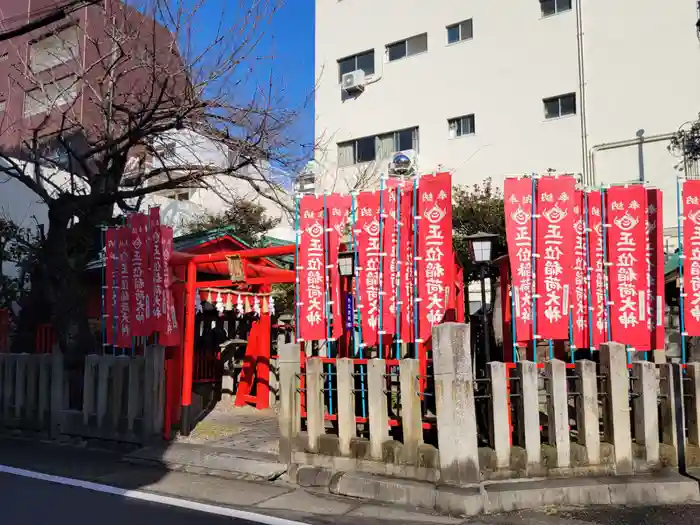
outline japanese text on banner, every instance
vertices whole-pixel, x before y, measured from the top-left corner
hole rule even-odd
[[[328,260],[331,297],[332,323],[332,333],[331,338],[335,340],[343,334],[341,286],[338,268],[338,260],[340,243],[346,229],[351,203],[351,197],[333,194],[326,197],[326,206],[328,226]]]
[[[401,234],[400,252],[401,262],[401,275],[400,279],[401,293],[401,339],[405,342],[413,342],[415,338],[414,301],[414,259],[413,255],[414,247],[414,217],[413,191],[410,187],[402,191],[401,202]]]
[[[382,248],[382,292],[383,296],[382,303],[382,331],[386,334],[396,334],[396,321],[397,307],[396,302],[397,266],[397,215],[396,211],[397,201],[397,189],[389,188],[384,191],[383,208],[382,214],[384,218]]]
[[[379,211],[380,199],[379,192],[363,192],[358,195],[355,227],[359,265],[359,280],[357,293],[362,329],[363,343],[368,346],[376,345],[378,341],[378,327],[380,282],[379,278],[380,270],[380,215]]]
[[[149,211],[149,230],[151,257],[151,274],[152,280],[150,316],[152,329],[158,332],[163,332],[166,327],[166,313],[164,308],[165,298],[163,283],[164,272],[163,261],[163,253],[161,233],[160,212],[160,208],[151,208]]]
[[[118,229],[119,285],[119,321],[116,340],[117,346],[124,348],[131,347],[132,343],[131,310],[131,301],[130,297],[132,292],[131,283],[131,231],[129,227],[123,227]]]
[[[449,294],[454,293],[453,276],[454,258],[452,248],[452,211],[451,178],[449,173],[422,176],[419,182],[418,203],[420,216],[418,236],[418,287],[421,300],[419,304],[419,338],[426,342],[431,338],[432,327],[442,322],[449,302]]]
[[[116,228],[108,228],[105,234],[105,292],[104,303],[105,339],[106,343],[110,345],[116,344],[115,335],[115,313],[117,312],[118,296],[118,267],[117,250],[118,234]]]
[[[662,219],[663,215],[662,192],[657,189],[647,189],[646,195],[647,201],[645,222],[646,236],[646,273],[647,327],[649,331],[649,336],[645,344],[637,347],[638,350],[651,350],[664,347],[663,326],[664,311],[663,296],[664,277],[663,268],[664,264],[663,243],[663,228]]]
[[[173,294],[171,288],[172,281],[171,276],[170,260],[173,252],[173,229],[169,227],[161,226],[160,234],[162,243],[163,271],[163,290],[164,296],[163,305],[165,316],[165,330],[159,335],[159,343],[166,347],[179,345],[181,340],[181,332],[178,324]]]
[[[574,347],[579,348],[587,348],[589,344],[589,329],[587,277],[587,266],[584,197],[583,192],[576,190],[575,195],[574,207],[575,227],[575,279],[573,305],[573,319],[572,326]]]
[[[514,309],[513,317],[515,321],[517,342],[529,342],[532,338],[532,295],[533,291],[532,272],[532,222],[531,218],[532,198],[532,180],[524,178],[506,178],[504,186],[504,201],[506,233],[511,276]]]
[[[148,266],[148,252],[146,240],[147,239],[148,217],[141,214],[134,214],[129,217],[129,223],[131,231],[131,251],[132,291],[131,298],[132,336],[150,336],[149,323],[149,298],[150,278]]]
[[[326,286],[325,277],[324,229],[323,198],[311,195],[307,195],[301,198],[299,206],[299,226],[300,230],[299,257],[300,268],[299,273],[299,322],[301,340],[325,340],[327,336],[325,293]]]
[[[589,240],[589,256],[591,281],[590,286],[591,292],[590,297],[592,301],[588,311],[593,315],[592,328],[592,343],[594,348],[599,348],[602,343],[607,341],[607,317],[605,289],[605,272],[603,242],[602,201],[601,192],[591,192],[587,194],[588,208]]]
[[[607,221],[609,225],[609,252],[610,262],[609,279],[610,285],[609,290],[611,305],[610,313],[611,339],[634,348],[642,348],[648,343],[649,335],[646,319],[647,315],[646,252],[646,188],[640,186],[612,187],[606,193]]]
[[[700,336],[700,180],[688,180],[683,183],[682,193],[683,205],[683,252],[685,256],[684,265],[684,291],[687,297],[684,303],[685,329],[689,336]]]
[[[574,252],[571,248],[570,239],[574,238],[574,202],[575,180],[572,176],[542,177],[537,184],[537,195],[536,212],[539,217],[536,221],[536,244],[538,256],[536,260],[536,289],[539,296],[537,316],[537,335],[544,339],[567,340],[569,335],[569,309],[572,285],[575,283]]]

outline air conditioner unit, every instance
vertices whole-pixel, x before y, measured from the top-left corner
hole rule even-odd
[[[343,91],[349,94],[364,92],[365,86],[365,72],[362,70],[357,70],[345,74],[342,76],[341,87]]]
[[[414,150],[405,150],[403,151],[397,152],[392,156],[392,160],[389,165],[389,175],[403,177],[412,174],[416,168],[417,156],[417,152]]]

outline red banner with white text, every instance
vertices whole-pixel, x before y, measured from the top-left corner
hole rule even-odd
[[[647,270],[648,326],[650,334],[648,346],[648,350],[663,349],[665,344],[664,329],[664,291],[665,281],[664,268],[663,227],[663,192],[658,189],[647,189]]]
[[[129,349],[132,345],[132,333],[131,296],[133,292],[131,285],[131,229],[127,226],[119,228],[117,233],[118,241],[117,247],[118,253],[118,271],[119,295],[118,314],[119,318],[116,341],[116,346]]]
[[[150,273],[148,267],[148,251],[147,242],[148,216],[141,214],[134,214],[129,217],[128,222],[131,232],[131,261],[132,289],[130,306],[132,331],[132,336],[147,336],[151,333],[148,320],[148,312],[150,281]]]
[[[380,222],[380,192],[361,192],[357,198],[357,208],[355,228],[358,256],[359,268],[358,272],[359,280],[356,284],[357,288],[356,294],[361,320],[363,343],[368,346],[373,346],[377,344],[378,338],[380,263]]]
[[[585,210],[584,205],[584,191],[575,190],[574,209],[575,250],[574,254],[575,258],[574,268],[575,272],[575,280],[572,299],[572,338],[575,348],[589,348],[589,326],[588,303],[587,270],[586,237]]]
[[[332,194],[326,197],[326,206],[328,226],[328,259],[330,288],[332,296],[331,300],[332,318],[332,332],[331,339],[336,340],[342,336],[344,330],[343,321],[343,309],[340,278],[338,267],[338,258],[340,242],[345,232],[351,205],[351,197],[336,194]]]
[[[514,312],[512,318],[515,322],[516,342],[523,343],[532,340],[532,295],[533,291],[532,274],[532,201],[533,187],[532,180],[527,178],[506,178],[504,185],[504,203],[506,235],[511,278],[511,291],[513,295]]]
[[[700,336],[700,180],[685,180],[682,188],[683,210],[683,253],[685,257],[683,261],[684,269],[684,277],[683,281],[684,291],[686,295],[684,305],[685,329],[688,336]]]
[[[400,286],[401,338],[402,342],[411,342],[415,341],[414,294],[414,215],[413,190],[410,186],[401,192],[401,212],[400,241],[399,245],[401,265]]]
[[[646,190],[642,185],[613,187],[606,191],[606,218],[608,225],[609,283],[611,339],[636,349],[648,346],[649,336],[647,323],[646,244]]]
[[[323,198],[310,195],[306,195],[300,200],[299,209],[299,272],[299,326],[300,338],[305,341],[318,340],[325,340],[327,336],[326,311],[325,304],[324,229],[324,213]]]
[[[152,280],[150,310],[150,322],[153,331],[162,332],[166,329],[165,295],[163,284],[164,275],[163,252],[161,233],[160,212],[160,208],[151,208],[149,211],[149,243],[151,255],[151,276]]]
[[[454,259],[452,243],[452,208],[451,175],[447,173],[439,173],[435,175],[425,175],[419,179],[418,203],[419,219],[417,240],[418,252],[418,288],[421,301],[418,305],[419,309],[419,339],[426,342],[431,338],[432,327],[442,322],[449,302],[449,294],[454,292]]]
[[[608,331],[605,288],[605,266],[603,236],[602,209],[602,199],[600,191],[586,193],[588,220],[588,252],[590,267],[590,297],[591,303],[589,311],[593,317],[591,324],[592,328],[592,343],[594,348],[599,348],[602,343],[608,341],[607,333]]]
[[[116,343],[115,338],[115,324],[114,317],[117,310],[118,295],[118,281],[116,280],[118,264],[117,257],[117,243],[118,241],[116,228],[108,228],[105,234],[105,285],[104,302],[105,340],[107,344],[112,345]]]
[[[382,299],[382,324],[381,329],[384,334],[396,334],[396,306],[397,258],[397,224],[397,213],[398,193],[397,188],[384,189],[382,214],[384,219],[382,234],[382,289],[381,293]]]
[[[173,251],[173,230],[171,227],[161,226],[160,233],[162,246],[163,270],[163,290],[164,296],[163,303],[163,307],[165,315],[165,329],[159,335],[159,343],[166,347],[176,346],[180,345],[182,333],[182,328],[178,323],[177,318],[176,307],[171,287],[172,283],[172,271],[170,267],[170,261]]]
[[[537,184],[537,193],[536,212],[538,216],[535,224],[536,232],[536,247],[538,255],[536,262],[536,290],[539,297],[537,304],[537,335],[543,339],[560,340],[567,340],[569,336],[569,308],[575,277],[574,264],[575,260],[572,239],[574,239],[574,202],[575,180],[571,175],[541,177]]]

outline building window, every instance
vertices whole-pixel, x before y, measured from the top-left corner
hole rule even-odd
[[[426,52],[428,47],[427,36],[427,32],[404,40],[387,45],[386,50],[387,60],[390,62],[421,53]]]
[[[186,201],[190,200],[189,190],[171,190],[173,191],[164,192],[162,195],[163,197],[171,199],[178,201]]]
[[[171,160],[176,158],[176,142],[166,142],[156,147],[156,152],[157,156],[164,160]]]
[[[367,75],[371,75],[375,73],[374,54],[374,50],[373,50],[344,58],[338,61],[339,71],[339,82],[342,82],[343,75],[354,71],[361,70]]]
[[[72,103],[77,98],[78,92],[77,79],[74,75],[52,82],[46,83],[43,87],[34,89],[25,93],[23,111],[25,117],[47,112],[58,107]]]
[[[49,69],[68,62],[79,57],[79,31],[76,26],[72,26],[30,44],[30,69],[35,73]]]
[[[0,62],[3,62],[9,59],[9,54],[6,52],[2,53],[0,53]]]
[[[454,118],[448,120],[449,133],[451,138],[475,134],[475,116],[473,114]]]
[[[391,158],[393,154],[399,151],[418,150],[419,144],[419,129],[415,127],[382,134],[365,137],[338,144],[338,166],[347,166]]]
[[[5,111],[6,105],[6,101],[4,100],[0,100],[0,112],[1,112]]]
[[[539,0],[542,14],[542,16],[549,16],[565,11],[572,10],[572,0]]]
[[[459,23],[447,26],[447,38],[448,44],[451,44],[466,40],[469,40],[473,38],[473,19],[469,19]]]
[[[570,115],[576,115],[576,96],[573,92],[569,94],[567,94],[549,98],[543,100],[546,119],[552,119]]]

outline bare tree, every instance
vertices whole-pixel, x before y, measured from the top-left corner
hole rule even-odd
[[[0,124],[0,170],[29,188],[48,206],[49,226],[39,259],[38,279],[22,312],[21,331],[29,336],[37,309],[49,307],[60,347],[71,355],[78,357],[94,345],[85,314],[84,269],[98,246],[99,226],[110,223],[117,207],[126,212],[136,209],[144,195],[178,188],[227,187],[225,181],[236,180],[288,207],[281,195],[288,182],[271,175],[270,166],[282,166],[293,172],[296,165],[293,153],[302,146],[289,137],[297,112],[286,107],[271,78],[263,85],[252,85],[253,74],[266,58],[259,50],[267,25],[280,7],[280,0],[241,0],[224,3],[217,19],[212,19],[213,1],[145,0],[139,5],[111,0],[72,13],[68,18],[30,34],[34,39],[28,54],[22,51],[22,43],[14,44],[21,59],[15,65],[10,80],[12,87],[25,95],[21,116],[7,117]],[[206,148],[193,147],[194,137],[210,145]],[[174,152],[163,148],[171,141],[180,141]]]

